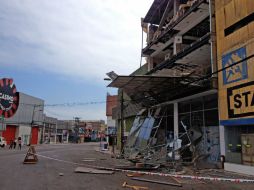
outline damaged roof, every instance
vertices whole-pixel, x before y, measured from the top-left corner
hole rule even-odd
[[[166,8],[168,1],[173,1],[171,0],[154,0],[154,1],[146,15],[144,19],[144,20],[145,23],[149,23],[159,25],[161,19]]]
[[[126,94],[131,97],[131,100],[136,103],[142,103],[143,106],[151,106],[166,101],[171,100],[175,98],[179,98],[185,95],[191,93],[199,92],[199,90],[204,90],[208,85],[198,85],[194,84],[188,85],[194,80],[190,77],[176,77],[162,76],[142,75],[137,76],[119,76],[107,86],[110,87],[122,88]]]

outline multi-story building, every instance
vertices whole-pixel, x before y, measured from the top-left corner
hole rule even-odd
[[[34,144],[38,144],[40,141],[41,133],[41,129],[43,125],[43,116],[44,104],[44,100],[35,97],[19,92],[19,105],[17,110],[15,114],[11,117],[4,120],[4,122],[6,126],[4,131],[2,131],[2,136],[6,139],[8,144],[13,140],[16,138],[21,137],[23,145]]]
[[[44,113],[43,117],[44,116],[43,124],[42,135],[42,143],[47,143],[56,142],[56,139],[54,135],[54,131],[58,130],[57,129],[57,118],[46,116]]]
[[[141,154],[150,160],[157,160],[152,158],[158,156],[163,160],[172,159],[172,152],[179,155],[184,160],[193,160],[198,157],[202,157],[209,163],[213,164],[220,161],[219,130],[217,87],[217,75],[211,73],[217,70],[216,57],[216,50],[214,10],[214,1],[202,0],[154,0],[142,22],[143,31],[147,33],[147,45],[142,51],[142,55],[146,58],[148,66],[148,72],[142,75],[119,76],[109,84],[109,87],[115,87],[120,88],[131,98],[130,102],[142,107],[133,123],[125,149],[125,153],[127,157],[131,158]],[[179,149],[172,147],[172,142],[179,145]]]
[[[111,145],[117,130],[116,125],[116,120],[112,118],[112,112],[113,108],[117,107],[118,97],[117,95],[111,95],[107,94],[106,101],[106,109],[107,125],[106,133],[107,137],[107,142]]]
[[[79,136],[80,142],[89,141],[99,141],[102,136],[104,139],[105,133],[105,121],[103,120],[81,120],[77,123],[75,123],[75,130],[77,135]]]

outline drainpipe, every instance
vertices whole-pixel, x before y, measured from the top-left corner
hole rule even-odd
[[[212,26],[212,13],[211,0],[209,0],[209,12],[210,26],[211,40],[210,38],[211,50],[211,64],[212,74],[214,72],[213,67],[213,43],[212,39],[213,41],[212,37],[213,39]]]
[[[29,142],[29,146],[31,146],[32,140],[32,131],[34,120],[35,109],[36,105],[33,105],[32,118],[30,126],[31,126],[30,135]]]
[[[45,121],[43,124],[43,129],[42,136],[43,134],[42,139],[42,143],[46,142],[45,141]]]
[[[121,129],[120,131],[121,145],[121,153],[123,153],[124,143],[124,132],[123,117],[123,89],[121,89],[121,113],[120,111],[121,115],[120,125]]]
[[[57,125],[56,123],[55,136],[55,145],[57,142]]]
[[[217,60],[216,43],[216,30],[214,21],[213,17],[214,13],[214,0],[209,0],[209,10],[210,26],[210,32],[211,36],[210,38],[211,54],[211,71],[212,73],[216,71],[217,71],[217,64],[216,66]],[[212,86],[215,88],[217,88],[217,82],[216,80],[212,80]],[[217,74],[216,74],[211,77],[213,78],[217,78]]]
[[[178,113],[178,103],[176,103],[178,102],[174,103],[174,140],[178,139],[179,128]]]

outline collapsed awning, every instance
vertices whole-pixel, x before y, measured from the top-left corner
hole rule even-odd
[[[108,85],[108,87],[112,87],[119,88],[123,89],[126,94],[130,97],[132,101],[137,103],[141,103],[145,106],[149,106],[154,105],[177,98],[180,98],[192,93],[198,92],[208,86],[205,85],[199,85],[192,83],[193,78],[187,76],[183,77],[156,76],[148,75],[138,75],[134,76],[119,76]]]

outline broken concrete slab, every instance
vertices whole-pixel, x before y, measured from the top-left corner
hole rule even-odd
[[[115,171],[100,170],[92,168],[82,167],[77,167],[75,170],[76,173],[83,173],[98,174],[113,174],[114,172]]]
[[[167,185],[179,187],[182,187],[182,184],[176,183],[171,183],[163,181],[153,180],[142,178],[138,178],[134,177],[130,179],[140,181],[153,183]]]
[[[97,160],[91,159],[85,159],[81,161],[85,162],[95,162]]]

